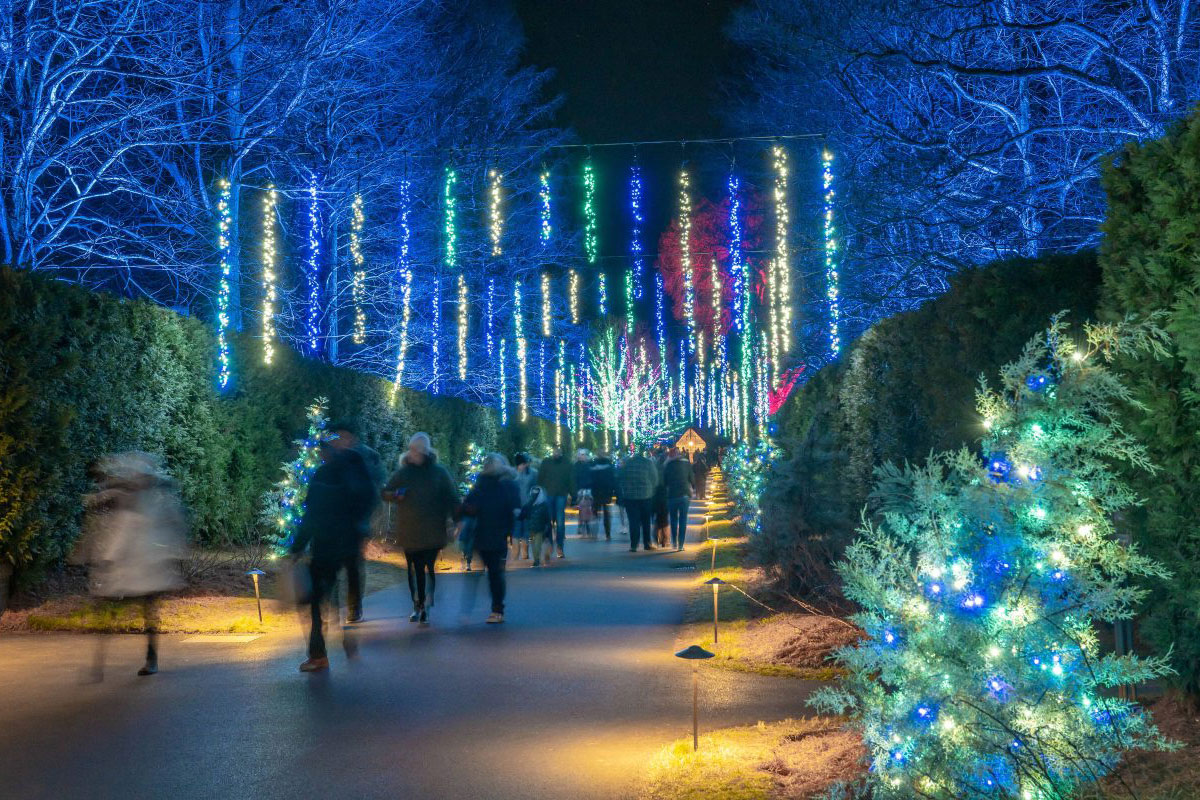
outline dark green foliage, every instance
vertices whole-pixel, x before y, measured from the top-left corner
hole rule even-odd
[[[1122,362],[1125,380],[1148,411],[1129,415],[1125,426],[1147,444],[1150,458],[1159,471],[1153,476],[1129,475],[1133,488],[1146,500],[1142,509],[1128,518],[1128,530],[1144,552],[1165,565],[1175,576],[1168,585],[1150,584],[1151,597],[1144,607],[1141,629],[1161,653],[1170,650],[1180,686],[1194,698],[1200,696],[1200,524],[1196,523],[1200,502],[1200,115],[1194,115],[1162,139],[1128,147],[1104,178],[1110,209],[1100,261],[1103,272],[1102,314],[1109,319],[1166,311],[1163,322],[1173,339],[1168,359]]]
[[[66,556],[77,536],[89,463],[100,455],[131,448],[161,453],[188,506],[194,538],[207,543],[238,543],[257,538],[262,495],[279,477],[280,465],[289,458],[293,440],[306,429],[305,410],[316,396],[328,397],[331,416],[358,418],[366,442],[379,451],[390,469],[411,432],[428,431],[450,470],[455,470],[470,442],[507,452],[553,440],[553,428],[541,419],[500,431],[495,410],[458,400],[402,389],[393,408],[388,381],[306,359],[285,347],[277,347],[273,366],[261,365],[261,343],[249,336],[234,338],[234,390],[222,397],[215,391],[214,336],[208,325],[142,301],[124,301],[23,272],[0,269],[0,564],[12,563],[27,582]]]
[[[869,496],[875,467],[884,462],[923,461],[931,452],[975,445],[984,434],[972,402],[980,373],[994,380],[1000,366],[1058,311],[1067,310],[1066,320],[1079,322],[1090,318],[1098,301],[1100,277],[1094,253],[1083,253],[1033,261],[1005,262],[956,274],[949,292],[916,310],[880,321],[844,352],[841,360],[824,368],[787,402],[779,415],[779,442],[787,456],[774,473],[764,495],[764,531],[758,542],[766,562],[778,565],[799,590],[820,591],[834,580],[828,567],[853,535]]]

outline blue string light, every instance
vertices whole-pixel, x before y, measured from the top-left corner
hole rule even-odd
[[[308,296],[306,327],[306,335],[309,354],[313,356],[319,355],[320,285],[320,255],[321,221],[317,195],[317,178],[314,172],[311,176],[308,190],[309,198],[307,242],[308,248],[305,273]]]
[[[540,213],[540,224],[539,237],[543,246],[548,244],[552,234],[551,211],[551,204],[550,173],[544,169],[540,174],[539,185]]]
[[[655,322],[656,340],[661,360],[664,364],[667,357],[665,327],[665,297],[663,277],[660,271],[655,273]]]
[[[642,301],[644,294],[644,257],[642,241],[642,227],[644,223],[644,214],[642,208],[642,201],[643,195],[640,165],[635,162],[631,168],[630,181],[630,200],[632,219],[632,231],[630,244],[633,297],[635,301]],[[632,307],[627,310],[628,315],[632,320],[633,315]]]
[[[411,231],[409,216],[411,209],[411,182],[406,179],[401,182],[399,191],[400,213],[400,242],[398,262],[398,271],[400,279],[400,294],[401,316],[396,370],[391,399],[393,403],[402,384],[406,365],[409,326],[411,317],[411,295],[413,275],[410,259]]]
[[[486,306],[486,318],[485,322],[486,336],[486,349],[488,358],[491,359],[495,353],[494,320],[494,302],[495,282],[495,278],[489,278],[487,283]]]
[[[736,174],[731,171],[728,181],[729,202],[730,258],[730,271],[732,279],[732,326],[738,334],[749,328],[746,267],[742,251],[742,225],[740,203],[740,181]]]
[[[231,186],[227,180],[221,180],[219,184],[220,193],[217,205],[218,213],[218,244],[221,274],[218,296],[218,384],[222,391],[228,388],[231,380],[231,362],[228,330],[230,325],[230,317],[229,312],[231,288],[230,282],[232,246],[230,232],[232,224],[231,209]]]
[[[832,356],[837,357],[840,351],[840,327],[839,278],[837,264],[837,250],[836,231],[834,223],[834,202],[833,173],[832,168],[833,154],[828,150],[824,150],[822,154],[824,197],[824,230],[825,260],[829,314],[830,351]]]

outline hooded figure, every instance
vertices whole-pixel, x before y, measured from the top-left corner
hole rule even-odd
[[[476,483],[463,502],[463,513],[475,520],[474,547],[479,552],[487,570],[492,601],[492,612],[487,621],[491,624],[504,622],[505,577],[504,573],[508,544],[520,506],[520,500],[514,472],[503,455],[494,452],[486,458]]]

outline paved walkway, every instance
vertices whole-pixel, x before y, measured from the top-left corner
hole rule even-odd
[[[69,635],[9,635],[0,640],[0,796],[16,798],[356,798],[603,798],[628,796],[646,761],[665,741],[690,734],[690,674],[671,653],[694,573],[678,568],[693,563],[694,551],[629,554],[627,538],[597,541],[568,539],[568,560],[542,570],[510,571],[507,624],[484,626],[488,605],[486,582],[477,575],[441,575],[431,628],[410,625],[408,592],[397,586],[368,596],[358,659],[345,660],[335,634],[331,642],[332,670],[309,677],[296,672],[304,647],[297,635],[264,636],[248,643],[187,642],[182,636],[165,637],[159,676],[135,678],[143,647],[141,637],[110,637],[108,680],[99,684],[81,683],[96,637]],[[702,726],[744,724],[799,715],[812,684],[709,669],[702,674]],[[693,517],[692,537],[699,538],[700,517]]]

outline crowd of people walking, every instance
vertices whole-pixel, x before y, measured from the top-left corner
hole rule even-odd
[[[616,462],[609,454],[577,450],[572,460],[559,448],[538,463],[527,453],[517,453],[511,462],[501,453],[487,454],[478,475],[463,497],[426,433],[414,433],[390,477],[379,455],[363,442],[353,421],[332,422],[320,443],[320,464],[309,480],[303,515],[289,547],[296,596],[308,605],[311,621],[307,658],[299,668],[307,673],[329,668],[323,623],[342,572],[346,575],[346,625],[363,622],[364,548],[380,518],[387,519],[387,535],[404,553],[414,623],[427,626],[435,603],[438,555],[457,537],[468,572],[477,554],[485,572],[492,604],[487,624],[504,623],[507,560],[529,561],[534,568],[566,556],[567,508],[575,507],[580,536],[611,540],[623,524],[629,535],[630,551],[685,547],[690,501],[704,496],[708,465],[702,453],[691,459],[672,447],[635,452]],[[177,586],[178,573],[164,567],[165,561],[182,558],[184,532],[178,500],[159,466],[143,453],[105,461],[97,477],[98,492],[87,500],[109,532],[88,538],[92,551],[81,556],[95,565],[93,592],[103,596],[144,596],[148,635],[147,662],[140,675],[157,672],[156,597]],[[151,577],[137,580],[111,570],[113,548],[154,554],[153,570],[130,556],[122,562]],[[353,655],[352,637],[345,638],[348,655]],[[124,518],[135,511],[142,515],[136,521]]]

